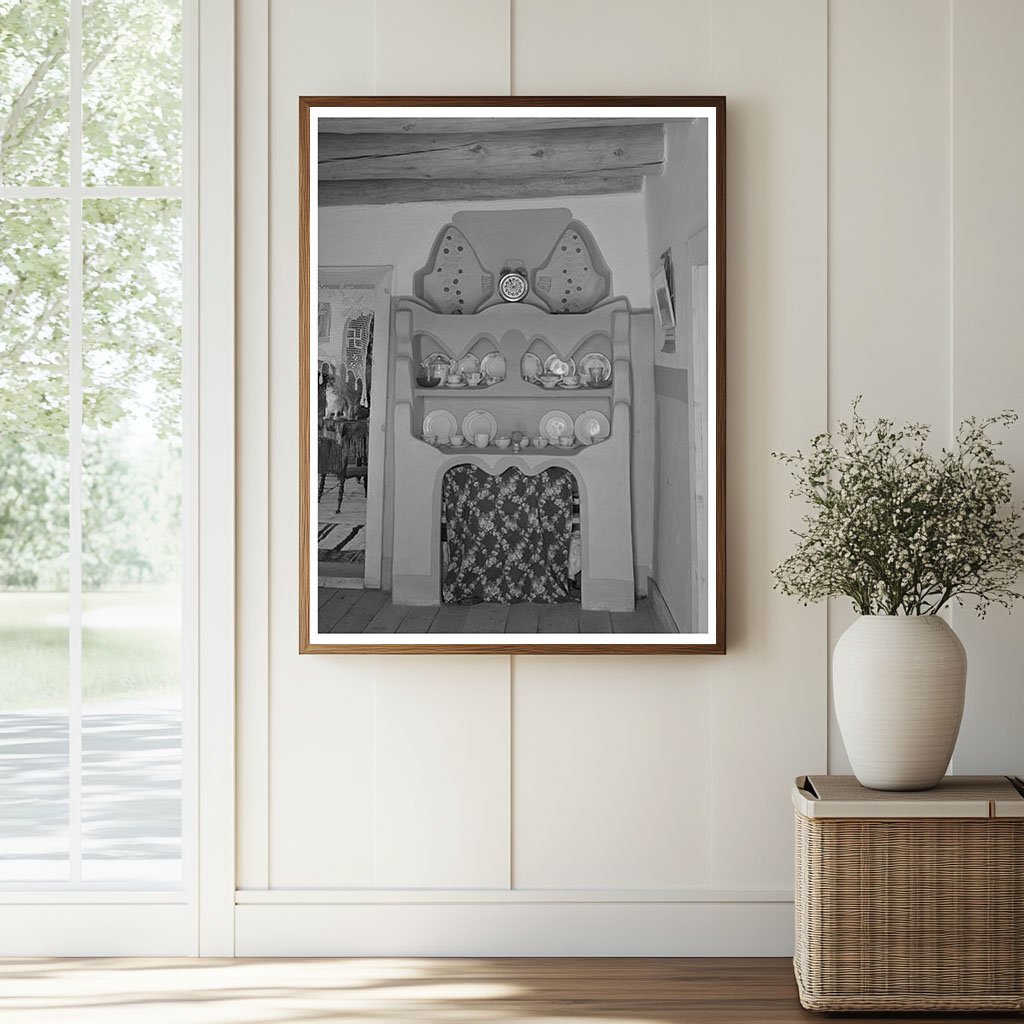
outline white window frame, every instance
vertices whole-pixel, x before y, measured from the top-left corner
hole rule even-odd
[[[69,180],[65,187],[1,187],[0,198],[57,198],[67,200],[69,223],[69,380],[70,402],[69,718],[71,875],[69,882],[5,883],[0,887],[0,955],[233,955],[234,894],[234,0],[183,0],[183,153],[181,185],[173,187],[84,186],[82,180],[82,0],[69,0]],[[82,348],[82,220],[84,199],[121,198],[178,198],[183,211],[183,400],[182,759],[182,884],[171,889],[131,887],[114,883],[82,883],[81,874],[82,562],[81,558]]]

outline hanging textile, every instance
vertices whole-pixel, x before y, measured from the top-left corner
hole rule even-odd
[[[470,464],[452,467],[445,475],[442,488],[442,512],[446,525],[448,559],[444,571],[442,598],[447,603],[471,604],[484,601],[505,603],[522,602],[555,603],[571,599],[569,565],[570,539],[572,528],[574,481],[569,471],[553,467],[530,476],[513,467],[498,477]]]

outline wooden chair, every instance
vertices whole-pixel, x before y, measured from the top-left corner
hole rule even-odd
[[[319,477],[318,500],[322,497],[328,475],[335,475],[339,482],[338,499],[336,512],[340,512],[343,498],[345,479],[352,478],[361,480],[366,494],[368,466],[368,423],[367,419],[355,420],[333,420],[328,418],[321,422],[318,449],[318,467]]]

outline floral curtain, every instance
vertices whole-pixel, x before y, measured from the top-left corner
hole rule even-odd
[[[446,603],[472,604],[485,601],[505,603],[526,602],[555,603],[570,600],[569,553],[573,511],[573,477],[566,469],[551,468],[530,476],[514,468],[497,477],[471,465],[455,466],[445,474],[442,490],[442,510],[446,523],[448,551],[441,596]]]

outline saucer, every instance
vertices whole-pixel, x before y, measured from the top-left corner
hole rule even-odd
[[[569,384],[563,381],[564,382],[559,382],[556,386],[563,389],[571,390],[575,390],[580,389],[582,385],[578,383],[576,384]]]
[[[467,382],[463,381],[458,383],[446,383],[445,386],[447,388],[456,389],[469,387]]]

